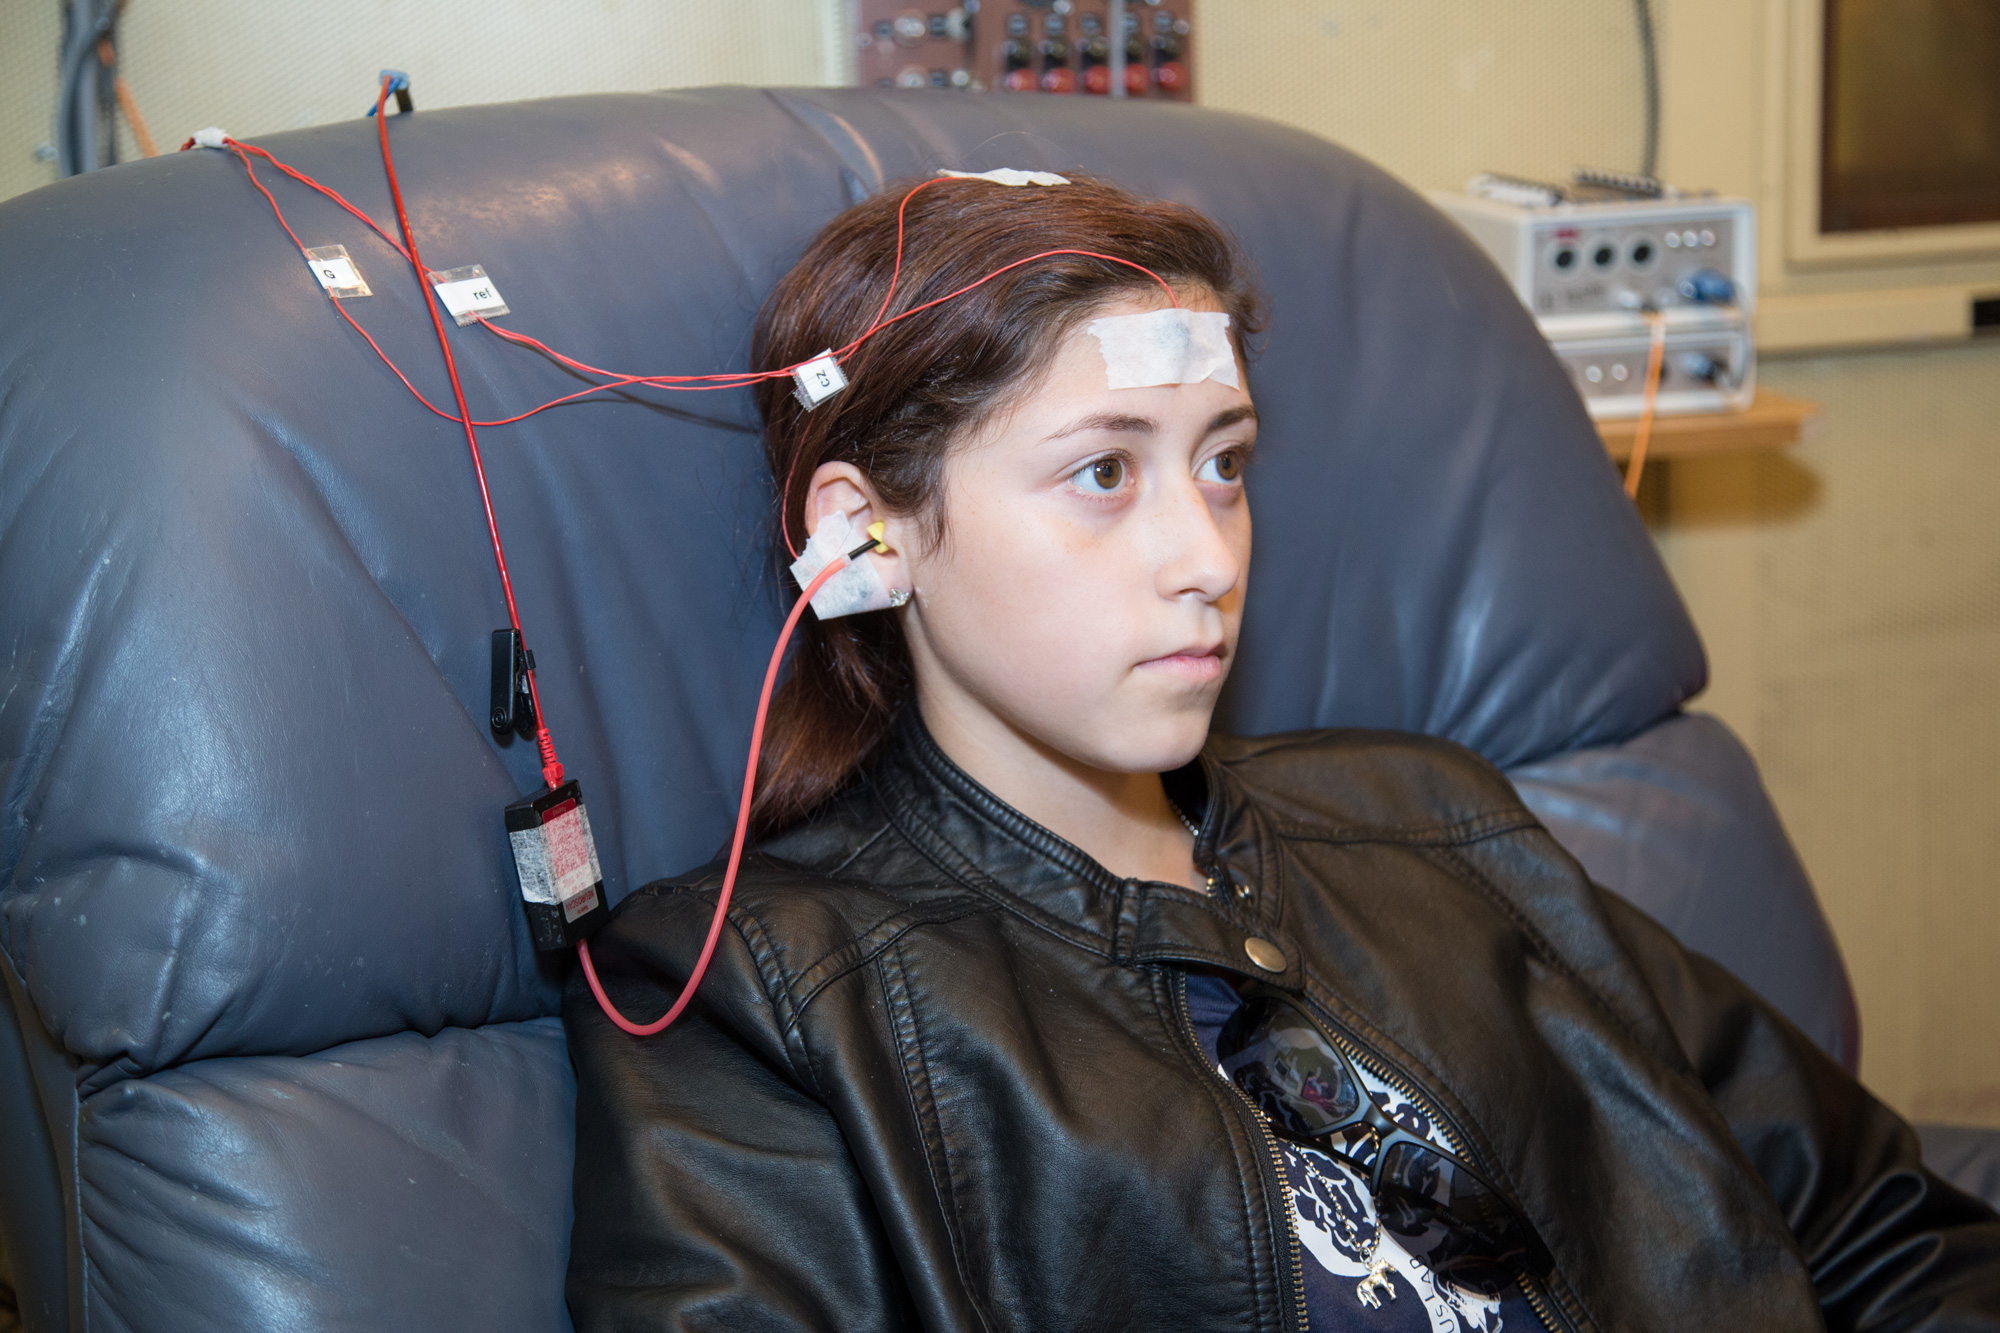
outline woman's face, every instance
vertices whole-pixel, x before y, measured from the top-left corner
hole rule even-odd
[[[1252,539],[1242,476],[1257,428],[1248,392],[1214,381],[1112,390],[1096,339],[1080,327],[1062,344],[1043,379],[1013,407],[951,453],[943,476],[943,538],[934,549],[901,549],[900,583],[915,591],[904,615],[923,716],[933,732],[985,743],[1020,741],[1095,769],[1123,773],[1161,772],[1189,762],[1202,745],[1237,643]],[[1110,304],[1100,314],[1119,315],[1160,308],[1160,299],[1134,296]],[[1213,297],[1196,297],[1190,309],[1219,309]]]

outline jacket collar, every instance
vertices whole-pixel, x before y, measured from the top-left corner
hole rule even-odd
[[[1205,747],[1195,763],[1168,776],[1169,791],[1192,818],[1199,809],[1196,864],[1219,867],[1214,891],[1205,895],[1178,885],[1118,877],[1079,848],[1004,803],[951,760],[932,738],[913,705],[903,709],[867,779],[893,827],[928,859],[959,882],[1068,941],[1122,964],[1165,962],[1197,964],[1296,988],[1302,978],[1298,948],[1284,931],[1284,868],[1268,823],[1231,772]],[[1254,961],[1252,940],[1276,946],[1286,961],[1281,970],[1264,969]]]

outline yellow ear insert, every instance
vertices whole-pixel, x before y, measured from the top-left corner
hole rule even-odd
[[[878,520],[867,527],[866,532],[885,553],[892,549],[887,546],[884,536],[886,529],[885,521]]]

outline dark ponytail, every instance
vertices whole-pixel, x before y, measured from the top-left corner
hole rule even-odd
[[[825,461],[847,461],[869,478],[889,512],[914,517],[924,540],[934,545],[944,535],[939,496],[946,454],[1029,384],[1064,337],[1101,305],[1127,292],[1159,289],[1146,275],[1118,263],[1060,254],[1025,264],[939,306],[881,329],[843,362],[850,386],[810,413],[794,399],[790,379],[760,382],[757,395],[770,467],[780,493],[780,530],[789,548],[805,541],[804,502],[811,475]],[[1049,249],[1088,249],[1119,256],[1157,272],[1183,293],[1206,289],[1230,313],[1237,343],[1259,327],[1260,305],[1233,242],[1214,222],[1188,206],[1139,198],[1103,181],[1073,176],[1070,186],[1005,187],[977,180],[942,180],[908,199],[901,270],[890,317],[974,282],[1006,264]],[[774,697],[766,728],[752,817],[754,833],[764,837],[798,820],[847,783],[876,749],[912,688],[912,670],[898,612],[876,612],[823,621],[808,613],[800,622],[791,670]],[[888,291],[896,254],[897,209],[916,181],[894,183],[830,221],[773,291],[757,319],[752,364],[759,370],[788,366],[853,340],[870,326]]]

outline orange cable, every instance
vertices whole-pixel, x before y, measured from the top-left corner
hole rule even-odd
[[[122,73],[117,73],[115,49],[109,36],[101,38],[98,47],[98,56],[102,67],[113,69],[113,88],[119,106],[144,157],[158,156],[157,144],[130,88]]]
[[[1646,458],[1664,362],[1665,326],[1664,315],[1654,310],[1646,315],[1651,331],[1642,412],[1636,427],[1632,449],[1627,466],[1624,487],[1628,497],[1636,498]]]

